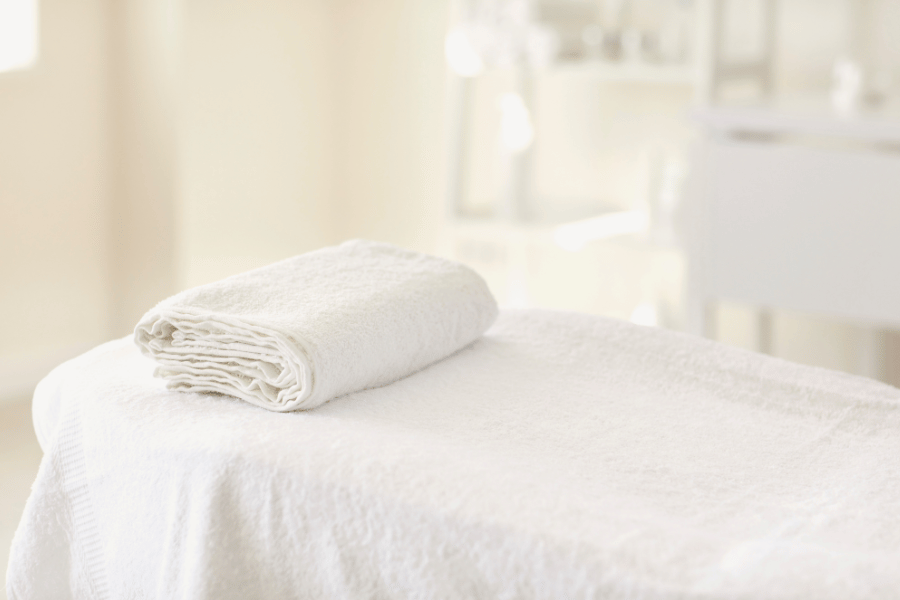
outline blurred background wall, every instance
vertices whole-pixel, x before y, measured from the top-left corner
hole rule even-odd
[[[332,243],[339,238],[336,193],[336,165],[338,109],[335,14],[329,1],[265,0],[253,3],[189,0],[178,2],[181,51],[177,123],[177,168],[174,213],[177,289],[200,284]]]
[[[110,245],[115,166],[112,83],[111,11],[108,2],[90,0],[81,2],[49,1],[42,7],[40,19],[40,67],[0,74],[0,312],[0,397],[26,393],[34,380],[54,362],[110,336],[114,304],[110,286],[112,253]]]
[[[173,292],[349,238],[374,238],[463,260],[483,273],[503,304],[580,310],[684,329],[689,265],[671,221],[648,243],[646,235],[587,242],[574,249],[558,241],[559,225],[598,214],[668,210],[687,203],[691,148],[705,133],[690,112],[709,101],[702,34],[710,0],[548,0],[543,2],[362,0],[40,0],[38,56],[32,65],[0,72],[0,400],[26,397],[37,380],[58,362],[105,340],[125,335],[145,310]],[[892,0],[780,0],[775,28],[778,45],[770,80],[777,96],[816,93],[827,101],[835,82],[835,62],[848,56],[875,73],[873,92],[895,92],[900,54],[895,38],[900,10]],[[800,311],[778,310],[772,318],[772,354],[863,374],[870,325]],[[523,82],[520,68],[499,62],[463,77],[449,66],[451,33],[484,19],[519,19],[541,26],[529,56],[555,53]],[[726,301],[715,308],[716,336],[725,342],[759,348],[755,307]],[[738,58],[756,43],[747,32],[764,0],[747,0],[724,24]],[[510,218],[510,172],[527,173],[518,184],[530,190],[521,215]],[[741,82],[721,89],[715,103],[742,102],[757,93]],[[497,149],[509,133],[535,139],[527,153]]]

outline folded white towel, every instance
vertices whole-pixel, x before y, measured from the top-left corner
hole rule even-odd
[[[344,394],[391,383],[455,352],[480,336],[495,321],[498,306],[480,275],[460,264],[376,242],[353,241],[296,257],[180,293],[158,304],[142,318],[135,330],[135,342],[143,353],[158,361],[157,376],[166,379],[169,389],[226,393],[275,412],[311,408]]]

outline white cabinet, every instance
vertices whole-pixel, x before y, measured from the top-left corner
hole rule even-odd
[[[690,322],[694,331],[710,333],[709,307],[719,301],[735,301],[760,307],[760,350],[770,350],[771,309],[786,309],[841,319],[873,328],[900,328],[900,151],[900,121],[883,112],[840,117],[826,111],[777,109],[709,109],[696,112],[695,118],[707,132],[695,160],[699,167],[695,172],[696,209],[690,256],[691,272]],[[879,375],[878,347],[861,348],[871,356],[867,374]],[[878,333],[871,335],[871,344],[878,345]]]

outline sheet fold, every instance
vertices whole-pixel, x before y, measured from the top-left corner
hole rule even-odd
[[[165,379],[170,389],[221,393],[234,396],[267,409],[281,412],[312,408],[341,395],[391,383],[449,355],[477,339],[497,317],[497,305],[481,276],[463,265],[376,242],[350,241],[183,292],[164,301],[146,314],[136,326],[134,338],[139,349],[159,363],[155,375]]]

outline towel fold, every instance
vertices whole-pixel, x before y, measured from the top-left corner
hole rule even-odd
[[[157,361],[156,376],[166,379],[169,389],[214,392],[235,396],[263,408],[280,412],[312,408],[344,394],[391,383],[451,354],[478,338],[494,321],[499,310],[482,277],[461,264],[374,242],[350,241],[176,294],[149,311],[136,326],[134,340],[143,353]]]

